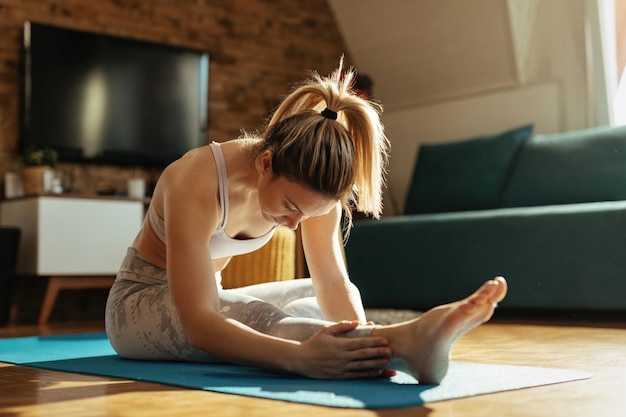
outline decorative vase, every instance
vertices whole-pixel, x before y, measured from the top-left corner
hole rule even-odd
[[[24,195],[28,196],[31,195],[39,195],[51,192],[52,182],[54,176],[54,172],[52,168],[48,166],[26,166],[21,169],[22,180],[23,182]]]

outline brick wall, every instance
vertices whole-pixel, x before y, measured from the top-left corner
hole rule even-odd
[[[22,24],[25,20],[173,45],[205,50],[210,53],[209,82],[209,119],[208,140],[224,141],[238,136],[242,129],[251,131],[261,126],[269,112],[288,91],[291,84],[304,78],[308,69],[326,74],[336,67],[341,54],[347,54],[330,10],[325,0],[50,0],[0,0],[0,175],[9,170],[18,168],[19,97],[21,73]],[[124,188],[129,168],[124,168],[67,164],[60,166],[74,173],[76,190],[88,192],[104,187]],[[159,173],[146,171],[145,175],[153,178]]]

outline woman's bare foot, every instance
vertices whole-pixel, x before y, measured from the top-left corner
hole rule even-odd
[[[375,329],[373,335],[387,337],[394,352],[394,357],[401,359],[402,369],[413,375],[420,383],[431,384],[439,384],[447,373],[452,345],[462,335],[490,319],[497,304],[505,297],[507,290],[506,282],[503,277],[499,277],[487,282],[471,296],[457,302],[433,308],[414,320],[390,326],[385,326]]]

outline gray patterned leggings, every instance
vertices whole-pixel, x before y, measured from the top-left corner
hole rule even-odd
[[[167,282],[166,271],[146,261],[133,248],[129,248],[107,301],[105,317],[106,331],[113,347],[120,356],[133,359],[154,360],[173,360],[203,362],[220,362],[219,358],[191,346],[188,342],[171,296]],[[323,320],[310,279],[299,279],[287,281],[273,282],[226,290],[219,289],[220,314],[238,321],[260,332],[292,340],[306,340],[330,322]],[[364,337],[371,333],[373,326],[361,326],[346,335],[350,337]]]

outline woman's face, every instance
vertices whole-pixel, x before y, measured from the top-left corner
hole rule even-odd
[[[327,197],[295,181],[291,181],[284,177],[274,175],[271,170],[271,157],[265,160],[262,154],[260,162],[258,197],[261,210],[265,220],[287,226],[295,231],[300,223],[310,217],[319,217],[329,213],[337,205],[338,201]]]
[[[288,226],[291,230],[296,230],[299,224],[304,220],[311,217],[319,217],[328,213],[337,205],[337,201],[326,197],[296,182],[288,180],[284,177],[274,177],[266,182],[261,182],[262,187],[259,188],[259,203],[264,217],[269,221]]]

